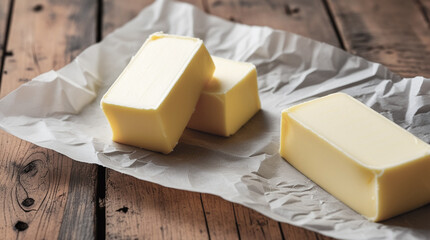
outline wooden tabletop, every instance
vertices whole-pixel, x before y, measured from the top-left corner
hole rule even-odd
[[[171,189],[136,179],[102,167],[76,162],[57,152],[39,147],[0,131],[0,239],[90,239],[97,238],[120,239],[329,239],[324,236],[302,228],[275,221],[243,206],[225,201],[215,196]],[[186,0],[204,11],[232,21],[253,25],[262,25],[293,32],[334,45],[373,61],[383,63],[395,72],[408,77],[419,75],[430,77],[430,0],[363,0],[357,1],[321,0]],[[52,69],[58,69],[67,64],[83,50],[132,18],[152,0],[75,0],[71,1],[41,0],[0,0],[0,15],[1,97],[38,75]]]

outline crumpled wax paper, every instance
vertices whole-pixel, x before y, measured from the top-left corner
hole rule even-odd
[[[350,94],[425,141],[430,143],[430,80],[422,77],[401,78],[383,66],[349,54],[332,46],[293,34],[265,27],[249,26],[230,22],[208,15],[191,5],[165,0],[160,0],[143,10],[136,18],[106,37],[103,41],[88,48],[73,61],[62,69],[45,73],[18,88],[0,101],[0,127],[13,135],[43,147],[54,150],[78,161],[98,164],[140,179],[179,189],[215,194],[229,201],[244,205],[276,220],[303,227],[332,237],[352,239],[377,239],[382,238],[399,239],[430,238],[430,205],[381,223],[370,222],[327,193],[288,164],[278,155],[279,144],[280,114],[283,109],[303,101],[340,91]],[[111,130],[99,106],[100,99],[147,37],[155,31],[201,38],[212,55],[243,61],[251,62],[257,66],[262,110],[233,136],[228,138],[214,136],[187,129],[173,153],[165,155],[111,142]]]

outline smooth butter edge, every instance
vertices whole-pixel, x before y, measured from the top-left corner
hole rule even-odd
[[[381,177],[386,169],[397,167],[412,161],[418,160],[430,155],[430,145],[429,145],[392,121],[386,118],[377,112],[356,99],[349,95],[341,92],[338,92],[324,96],[320,98],[313,99],[296,105],[283,110],[281,114],[281,126],[282,124],[282,119],[284,114],[288,114],[287,115],[308,130],[328,143],[340,152],[341,152],[358,164],[370,170],[374,173],[376,177]],[[315,101],[334,96],[335,95],[343,95],[351,99],[367,110],[377,114],[378,117],[388,122],[397,128],[407,132],[409,134],[414,137],[415,140],[427,145],[427,151],[424,151],[422,155],[400,162],[390,165],[386,165],[382,167],[377,167],[366,164],[351,155],[336,144],[335,144],[324,136],[318,133],[298,119],[293,116],[295,109],[310,104]]]

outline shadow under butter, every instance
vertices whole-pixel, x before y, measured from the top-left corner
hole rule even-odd
[[[406,213],[400,215],[381,222],[381,224],[393,226],[396,226],[417,229],[424,230],[430,234],[430,204],[428,204],[424,206]]]
[[[255,147],[266,145],[270,143],[279,133],[279,123],[274,124],[273,120],[273,116],[270,116],[270,112],[261,109],[233,135],[228,137],[220,136],[191,129],[186,129],[179,141],[177,148],[180,148],[181,144],[185,144],[192,145],[236,155],[249,156],[254,153],[256,149]]]

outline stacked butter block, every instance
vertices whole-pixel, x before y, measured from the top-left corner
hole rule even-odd
[[[238,62],[217,57],[212,57],[216,67],[212,78],[205,86],[191,118],[188,123],[188,127],[197,130],[223,136],[229,136],[237,132],[260,108],[260,102],[258,94],[257,77],[256,67],[252,63]]]
[[[201,39],[156,33],[148,38],[101,100],[101,106],[112,128],[113,140],[117,142],[168,154],[173,150],[187,125],[198,130],[219,135],[228,136],[234,133],[254,115],[260,108],[260,101],[258,95],[256,68],[251,64],[236,62],[210,56]],[[197,106],[197,109],[190,123],[191,117]]]

